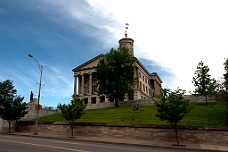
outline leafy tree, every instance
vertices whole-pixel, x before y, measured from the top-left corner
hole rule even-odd
[[[226,119],[226,125],[228,125],[228,59],[226,59],[224,63],[224,67],[225,73],[223,76],[224,76],[223,78],[223,82],[218,83],[218,89],[216,95],[218,101],[223,102],[225,103]]]
[[[61,110],[62,116],[70,123],[72,138],[73,136],[73,131],[74,125],[76,121],[76,120],[80,119],[83,114],[83,112],[86,107],[86,106],[83,102],[83,100],[77,99],[77,98],[73,96],[73,101],[72,99],[70,104],[59,104],[57,107]]]
[[[9,125],[9,131],[10,133],[10,128],[13,121],[16,121],[16,125],[17,127],[17,123],[20,118],[27,114],[27,110],[26,112],[27,107],[27,103],[23,102],[24,97],[21,97],[16,95],[17,91],[18,90],[14,89],[13,82],[9,80],[7,80],[3,82],[0,82],[0,89],[1,87],[0,95],[0,99],[1,103],[0,108],[0,114],[2,119],[7,120],[7,121]]]
[[[178,89],[174,91],[170,91],[169,89],[163,89],[162,92],[160,99],[155,101],[155,104],[157,108],[158,114],[156,114],[156,117],[158,117],[163,121],[167,121],[173,128],[175,132],[176,140],[178,147],[179,145],[179,143],[177,129],[177,125],[182,119],[185,115],[187,113],[190,111],[189,102],[188,100],[184,100],[183,96],[185,92],[185,91],[178,88]]]
[[[193,79],[192,84],[193,82],[195,87],[196,87],[194,92],[196,95],[200,95],[204,96],[206,101],[206,105],[208,105],[207,99],[208,101],[208,96],[213,94],[215,92],[216,86],[216,80],[211,78],[211,75],[209,75],[209,70],[210,70],[208,66],[205,66],[203,62],[202,61],[198,63],[197,69],[194,74],[195,74],[195,78],[194,76]]]
[[[125,95],[128,94],[129,97],[134,95],[133,94],[133,87],[136,80],[134,77],[134,66],[135,58],[133,57],[129,54],[129,50],[127,48],[121,47],[116,50],[112,48],[109,53],[106,54],[106,57],[100,60],[97,67],[96,68],[96,75],[98,87],[98,95],[104,94],[108,97],[110,101],[115,101],[115,107],[119,107],[118,102],[119,100],[123,100]]]
[[[28,112],[26,110],[28,107],[26,102],[23,102],[24,97],[17,96],[12,99],[14,100],[7,100],[7,101],[3,103],[2,110],[2,116],[1,114],[2,119],[7,120],[9,127],[9,133],[10,131],[11,125],[13,121],[16,121],[16,125],[15,126],[17,127],[18,120],[22,117],[24,117]]]
[[[11,80],[6,80],[2,82],[0,82],[0,107],[6,100],[10,100],[13,99],[14,95],[15,96],[17,92],[18,91],[14,88],[13,83]]]
[[[28,113],[27,108],[28,110],[28,104],[25,102],[23,102],[24,97],[22,97],[18,96],[14,98],[13,106],[13,110],[15,114],[16,112],[16,115],[14,115],[14,119],[13,120],[17,121],[15,122],[16,130],[17,132],[18,127],[17,129],[18,125],[18,120],[23,117]]]
[[[225,70],[224,79],[225,80],[224,85],[227,92],[228,90],[228,58],[227,58],[224,63],[224,68]]]

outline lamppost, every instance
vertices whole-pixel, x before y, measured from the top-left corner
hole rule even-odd
[[[39,103],[40,101],[40,94],[41,88],[42,78],[42,74],[43,66],[41,66],[37,59],[32,55],[30,54],[28,54],[29,57],[34,58],[40,71],[40,79],[38,93],[38,99],[36,107],[37,113],[36,118],[36,122],[35,126],[34,135],[38,135],[38,119],[40,107]]]

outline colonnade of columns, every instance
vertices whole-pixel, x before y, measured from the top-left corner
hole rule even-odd
[[[96,72],[94,71],[92,72],[85,72],[83,73],[79,72],[74,74],[74,95],[77,95],[82,98],[86,100],[88,100],[89,104],[92,100],[93,101],[97,94],[97,89]],[[134,99],[141,99],[147,97],[152,97],[157,94],[159,94],[159,89],[161,86],[160,87],[157,81],[156,83],[156,79],[152,78],[153,80],[151,80],[151,77],[147,78],[147,80],[145,83],[141,77],[140,79],[139,68],[137,67],[135,67],[135,71],[134,76],[139,78],[139,81],[135,84],[134,89],[135,90]],[[143,88],[143,83],[147,85],[148,85],[146,92]]]
[[[79,74],[75,74],[74,79],[74,94],[77,95],[85,95],[83,94],[92,95],[95,91],[96,93],[96,89],[93,89],[94,86],[94,88],[96,87],[95,74],[96,73],[92,72],[90,73],[85,73]]]

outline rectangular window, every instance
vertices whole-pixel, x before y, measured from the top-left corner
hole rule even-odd
[[[92,92],[93,94],[97,92],[96,86],[92,86]]]
[[[88,98],[84,98],[84,104],[88,104]]]
[[[142,82],[140,80],[140,90],[142,90]]]
[[[101,96],[100,99],[100,101],[101,103],[105,102],[105,96]]]
[[[96,97],[92,97],[91,99],[91,103],[94,104],[96,104]]]

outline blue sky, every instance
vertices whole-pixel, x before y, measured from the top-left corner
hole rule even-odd
[[[30,91],[33,91],[36,96],[38,92],[39,70],[34,59],[28,57],[28,53],[34,55],[43,67],[43,85],[41,91],[41,98],[40,103],[43,105],[56,107],[58,103],[69,103],[73,92],[73,84],[74,82],[72,69],[101,53],[107,53],[113,47],[118,48],[118,40],[124,36],[125,23],[129,23],[128,36],[135,40],[135,55],[145,66],[151,72],[157,72],[163,80],[163,87],[174,89],[179,87],[188,91],[193,91],[194,87],[191,82],[198,62],[202,61],[209,66],[212,77],[219,79],[224,72],[223,67],[224,58],[227,58],[228,42],[228,1],[196,0],[187,1],[179,0],[170,1],[166,0],[159,1],[137,0],[134,1],[128,0],[33,0],[0,0],[0,70],[0,82],[8,79],[12,80],[18,92],[17,94],[25,97],[24,101],[28,102]]]

